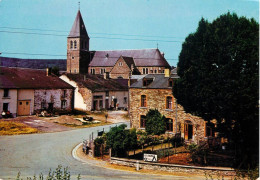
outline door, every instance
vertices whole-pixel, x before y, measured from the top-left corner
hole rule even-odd
[[[194,125],[185,123],[184,126],[184,136],[185,140],[187,140],[192,139],[193,133],[193,126]]]
[[[108,109],[109,107],[109,99],[106,99],[105,102],[105,108]]]
[[[23,101],[18,101],[18,114],[19,116],[30,115],[30,100],[21,100]]]

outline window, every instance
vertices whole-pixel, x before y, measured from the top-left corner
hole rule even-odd
[[[173,79],[169,79],[168,84],[169,87],[173,87]]]
[[[148,74],[148,68],[143,68],[143,74]]]
[[[72,56],[72,61],[74,58],[74,56]]]
[[[157,70],[154,70],[155,75],[157,72]]]
[[[105,68],[101,68],[103,69],[100,69],[100,74],[104,74],[105,72]]]
[[[146,115],[145,117],[145,115],[141,115],[140,118],[140,128],[145,128]]]
[[[62,97],[65,98],[66,96],[66,90],[63,90],[63,92]]]
[[[61,103],[61,109],[65,109],[67,106],[67,101],[66,100],[62,100]]]
[[[153,79],[149,78],[144,78],[143,81],[143,86],[147,86],[151,84],[153,81]]]
[[[106,91],[106,97],[110,96],[109,95],[109,91]]]
[[[166,130],[169,131],[173,131],[173,120],[171,118],[167,118],[166,121]]]
[[[150,70],[151,74],[153,74],[153,70]]]
[[[146,99],[146,95],[141,95],[141,107],[146,107],[147,106]]]
[[[77,49],[77,41],[75,39],[74,44],[74,49]]]
[[[119,66],[123,66],[123,63],[121,62],[119,62]]]
[[[95,74],[95,69],[91,69],[91,74],[95,75],[93,74]]]
[[[127,97],[124,97],[124,104],[127,104]]]
[[[74,73],[77,73],[77,71],[78,70],[74,69]]]
[[[172,109],[172,97],[171,96],[167,96],[166,99],[166,109]]]
[[[70,49],[73,49],[73,41],[70,41]]]
[[[4,93],[3,97],[9,97],[9,89],[4,89]]]
[[[41,102],[41,109],[46,109],[46,102]]]
[[[5,112],[9,111],[8,110],[9,103],[3,103],[3,111]]]

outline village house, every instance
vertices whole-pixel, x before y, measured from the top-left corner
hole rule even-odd
[[[126,50],[118,50],[96,51],[89,51],[89,43],[90,39],[86,30],[80,11],[78,11],[77,15],[67,39],[67,73],[79,74],[103,74],[108,73],[110,78],[116,79],[117,78],[129,79],[129,74],[151,74],[164,73],[164,69],[170,68],[170,66],[164,57],[164,53],[162,53],[157,49],[148,49]]]
[[[171,74],[169,70],[167,69],[164,74],[151,74],[139,77],[137,76],[133,76],[132,79],[133,84],[130,86],[129,93],[129,103],[130,121],[131,127],[139,129],[145,129],[146,113],[151,109],[156,109],[163,115],[167,118],[167,132],[175,134],[180,132],[182,137],[187,141],[198,143],[211,133],[212,136],[212,132],[206,132],[207,130],[206,124],[202,118],[186,113],[181,105],[177,104],[176,100],[172,94],[172,90],[174,83],[174,79],[178,78],[177,74]]]
[[[0,67],[0,99],[1,97],[0,110],[6,113],[11,113],[14,117],[18,116],[29,115],[35,114],[36,111],[46,110],[53,111],[53,110],[60,111],[71,111],[73,108],[72,99],[73,101],[73,87],[60,79],[56,76],[51,74],[48,70],[42,70],[26,69],[16,68]]]
[[[60,78],[71,85],[75,88],[75,93],[74,91],[75,96],[74,105],[75,110],[84,111],[98,110],[109,109],[128,109],[128,81],[123,79],[107,79],[105,74],[102,76],[88,74],[82,75],[84,74],[62,74]]]

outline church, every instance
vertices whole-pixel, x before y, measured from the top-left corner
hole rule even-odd
[[[72,74],[84,74],[103,75],[108,78],[117,79],[129,79],[129,75],[156,74],[163,74],[165,69],[170,69],[170,66],[164,57],[164,53],[163,53],[158,49],[147,49],[125,50],[116,50],[94,51],[90,51],[90,38],[88,34],[82,18],[80,10],[78,10],[77,15],[74,22],[70,32],[67,38],[67,73]]]

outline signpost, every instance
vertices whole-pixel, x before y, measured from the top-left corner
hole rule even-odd
[[[144,154],[144,158],[143,159],[144,161],[153,162],[157,162],[157,155],[155,154]]]

